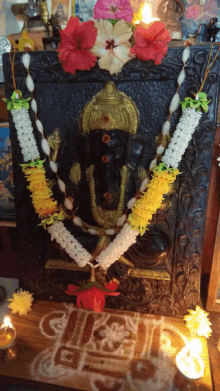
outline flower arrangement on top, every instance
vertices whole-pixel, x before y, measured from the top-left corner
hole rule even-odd
[[[76,70],[88,70],[95,66],[97,59],[100,68],[109,71],[111,75],[120,72],[123,65],[133,58],[138,58],[145,61],[153,60],[156,65],[160,64],[168,49],[167,44],[171,38],[163,23],[157,21],[147,25],[143,23],[138,25],[132,24],[133,16],[131,5],[129,0],[116,0],[113,5],[105,0],[98,0],[94,8],[94,21],[80,22],[78,17],[71,17],[65,29],[60,32],[61,40],[58,50],[60,60],[65,71],[69,73],[74,74]]]

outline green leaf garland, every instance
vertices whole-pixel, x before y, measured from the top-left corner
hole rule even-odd
[[[11,96],[11,99],[8,99],[2,98],[3,101],[7,103],[7,110],[21,110],[23,107],[27,109],[27,110],[29,109],[29,105],[28,101],[32,99],[30,97],[26,99],[20,99],[22,98],[22,94],[21,91],[17,90],[13,92]],[[19,95],[19,98],[17,98],[17,95]]]
[[[193,109],[196,109],[196,111],[200,111],[202,109],[205,111],[203,112],[208,112],[208,104],[210,103],[210,99],[208,102],[207,95],[207,94],[203,92],[199,92],[198,95],[199,99],[197,100],[192,98],[186,97],[183,102],[180,101],[183,111],[184,110],[189,107]]]
[[[23,170],[24,167],[24,169],[28,167],[44,167],[45,158],[44,160],[40,160],[39,158],[34,161],[32,161],[22,164],[20,164]]]

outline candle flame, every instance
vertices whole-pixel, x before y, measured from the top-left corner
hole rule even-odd
[[[11,322],[10,317],[6,316],[4,319],[4,326],[6,326],[9,327],[7,326],[11,327],[12,327],[12,326]]]

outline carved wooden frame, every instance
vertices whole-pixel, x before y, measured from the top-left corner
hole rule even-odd
[[[188,308],[198,304],[200,297],[200,283],[202,252],[211,160],[215,133],[220,72],[219,71],[220,66],[218,58],[207,80],[204,91],[211,100],[208,114],[204,115],[183,158],[180,169],[183,173],[179,179],[177,195],[173,204],[169,218],[173,225],[174,243],[172,257],[171,281],[165,281],[131,277],[121,282],[119,288],[121,295],[116,298],[109,298],[107,302],[108,307],[176,316],[184,314]],[[121,83],[128,82],[151,82],[176,80],[182,67],[181,57],[184,46],[170,48],[161,66],[155,67],[152,62],[142,62],[136,59],[131,61],[125,65],[120,73],[111,77],[108,72],[100,70],[97,66],[88,72],[78,72],[74,75],[67,74],[62,69],[55,52],[33,52],[30,71],[36,85],[40,82],[87,83],[98,83],[99,87],[106,81],[111,80]],[[14,126],[11,120],[12,147],[14,151],[14,172],[18,173],[17,180],[15,177],[17,203],[20,202],[17,216],[20,227],[22,256],[20,261],[23,272],[23,286],[32,290],[38,298],[52,298],[56,300],[71,301],[57,285],[59,271],[52,284],[45,279],[44,263],[45,255],[45,234],[37,225],[37,219],[34,219],[35,226],[31,225],[27,215],[25,227],[21,217],[29,213],[25,204],[29,192],[24,193],[21,187],[25,182],[21,180],[19,163],[21,158],[18,142],[13,136]],[[209,53],[210,45],[191,47],[191,58],[186,67],[186,79],[183,89],[183,97],[196,92],[201,83]],[[17,81],[17,87],[24,92],[24,97],[28,95],[25,83],[26,71],[21,62],[21,53],[16,55],[15,66],[15,73]],[[8,54],[4,54],[3,58],[6,93],[8,99],[12,92],[12,82]],[[78,272],[75,283],[80,279],[85,280],[84,272]],[[174,206],[178,208],[178,215],[175,221],[172,210]],[[37,260],[38,266],[34,261],[31,267],[28,261],[30,256]],[[178,114],[174,115],[174,122],[178,123]],[[27,234],[31,247],[27,250]],[[214,48],[212,53],[216,53],[217,48]]]

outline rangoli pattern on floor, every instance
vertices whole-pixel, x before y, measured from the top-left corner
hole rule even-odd
[[[53,311],[45,315],[40,321],[40,331],[47,339],[51,339],[51,348],[46,349],[36,356],[31,366],[31,377],[37,381],[55,383],[59,380],[80,377],[86,379],[92,391],[97,391],[168,390],[173,390],[173,379],[176,372],[175,361],[176,354],[185,344],[186,338],[176,327],[166,322],[164,317],[156,318],[152,315],[146,315],[135,313],[118,313],[106,312],[99,314],[82,309],[75,308],[72,304],[64,304],[64,311]]]

